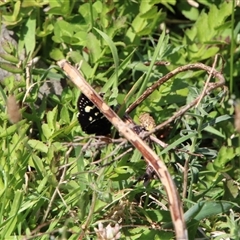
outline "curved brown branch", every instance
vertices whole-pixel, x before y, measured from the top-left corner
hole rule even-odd
[[[144,157],[146,162],[154,169],[161,181],[164,187],[168,197],[170,211],[175,230],[177,240],[181,240],[188,239],[188,236],[184,219],[182,205],[175,185],[163,161],[161,161],[154,151],[134,132],[130,129],[128,125],[122,121],[119,117],[102,99],[95,91],[85,80],[81,74],[65,60],[58,61],[58,64],[63,70],[66,74],[81,91],[88,98],[92,101],[105,116],[116,128],[129,142],[141,152]]]
[[[208,66],[201,63],[193,63],[195,64],[190,64],[183,66],[177,68],[167,74],[161,78],[144,92],[141,96],[126,109],[126,113],[130,113],[131,112],[143,101],[150,95],[151,95],[154,90],[155,90],[164,83],[179,73],[190,70],[195,69],[199,69],[207,71],[207,72],[212,74],[214,76],[219,79],[219,82],[215,84],[218,86],[214,87],[213,87],[209,90],[212,90],[220,86],[223,86],[225,82],[225,80],[222,74],[213,68]],[[194,102],[193,106],[195,104]]]

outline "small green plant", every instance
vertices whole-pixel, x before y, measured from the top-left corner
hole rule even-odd
[[[16,45],[1,37],[0,69],[10,73],[0,81],[0,170],[0,239],[7,239],[96,239],[156,239],[173,239],[175,235],[172,225],[165,189],[157,178],[146,184],[136,180],[145,173],[146,165],[138,151],[126,142],[122,143],[121,136],[107,143],[102,138],[88,135],[80,128],[77,119],[77,100],[80,92],[65,76],[56,64],[59,59],[66,59],[78,68],[91,85],[99,91],[105,93],[104,100],[111,106],[121,105],[120,115],[151,86],[171,71],[200,62],[212,67],[224,77],[228,86],[231,80],[231,94],[239,95],[238,82],[239,73],[238,42],[239,23],[234,21],[239,15],[239,8],[231,1],[219,0],[215,2],[208,0],[193,1],[195,5],[185,1],[110,1],[61,1],[11,0],[0,2],[1,18],[3,26],[15,33]],[[220,87],[205,94],[199,103],[155,133],[155,137],[165,142],[165,148],[155,143],[153,149],[165,163],[177,187],[184,209],[189,239],[202,239],[239,238],[239,134],[235,130],[233,115],[234,107],[228,103],[229,91]],[[169,120],[180,108],[188,105],[201,95],[211,71],[189,67],[168,79],[129,114],[139,124],[139,116],[144,112],[150,113],[157,125]],[[208,86],[216,85],[219,76],[213,74]],[[19,113],[17,121],[12,121],[9,112]],[[214,57],[218,54],[218,60],[214,66]]]

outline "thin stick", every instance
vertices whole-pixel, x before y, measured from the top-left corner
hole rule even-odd
[[[214,63],[213,64],[210,72],[206,82],[203,90],[198,101],[196,105],[197,108],[200,103],[203,97],[205,96],[206,90],[212,76],[213,72],[215,69],[218,57],[218,55],[216,55],[214,59]]]
[[[164,163],[156,154],[136,133],[131,130],[127,124],[122,121],[119,117],[102,99],[96,92],[86,81],[80,73],[65,60],[62,60],[57,63],[63,70],[74,84],[78,87],[87,98],[94,103],[94,104],[105,116],[124,137],[135,147],[141,152],[145,160],[155,171],[162,183],[165,189],[166,193],[168,197],[170,211],[175,230],[177,240],[181,240],[188,239],[188,235],[184,219],[182,205],[175,185],[169,173],[167,168]]]
[[[192,107],[197,104],[197,103],[201,97],[202,96],[199,96],[190,103],[185,106],[184,106],[171,117],[167,120],[164,122],[160,124],[152,130],[147,133],[144,137],[146,137],[158,131],[163,128],[171,122],[183,115],[186,112]],[[224,82],[216,82],[218,83],[213,83],[209,85],[210,86],[206,89],[206,93],[205,94],[210,92],[215,89],[224,85]]]
[[[183,185],[183,189],[182,198],[185,199],[187,195],[187,190],[188,180],[187,182],[188,178],[189,162],[189,158],[187,158],[184,165],[183,177],[184,175],[183,180],[184,178]]]
[[[194,64],[190,64],[183,66],[177,68],[167,74],[163,77],[161,78],[144,92],[140,97],[139,99],[138,99],[134,102],[126,109],[126,113],[130,113],[131,112],[144,100],[150,95],[151,95],[154,90],[155,90],[164,83],[170,79],[174,76],[181,72],[182,72],[194,69],[201,69],[207,71],[209,74],[212,70],[213,77],[214,76],[219,79],[219,83],[218,84],[216,83],[217,86],[210,90],[216,89],[214,88],[221,86],[222,86],[225,84],[225,80],[222,74],[216,70],[208,66],[201,63],[196,63]]]

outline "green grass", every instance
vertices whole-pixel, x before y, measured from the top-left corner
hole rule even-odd
[[[109,223],[120,226],[121,239],[173,239],[175,235],[172,225],[166,194],[160,181],[155,179],[145,186],[142,181],[134,184],[138,178],[144,174],[146,165],[138,151],[131,148],[130,144],[120,144],[121,140],[110,143],[103,142],[94,136],[89,136],[82,131],[77,121],[77,99],[80,92],[65,76],[57,66],[56,61],[65,58],[73,65],[81,65],[81,72],[93,87],[106,93],[105,98],[109,105],[122,104],[124,110],[159,79],[178,67],[201,62],[211,67],[217,54],[221,55],[215,69],[222,72],[230,91],[218,88],[205,96],[197,107],[193,107],[170,124],[165,135],[161,132],[155,135],[169,145],[165,149],[154,143],[153,149],[163,159],[176,185],[183,204],[190,239],[239,239],[239,172],[239,133],[235,132],[234,119],[234,107],[228,102],[232,93],[239,99],[239,46],[237,41],[239,26],[237,20],[240,14],[239,9],[226,1],[220,0],[213,4],[210,0],[198,1],[199,7],[193,7],[186,1],[181,2],[166,0],[154,5],[151,1],[67,1],[45,1],[45,5],[37,1],[14,1],[0,3],[2,22],[17,35],[17,46],[12,45],[8,40],[1,43],[5,53],[0,55],[6,62],[0,61],[0,68],[7,70],[11,74],[0,81],[0,89],[0,193],[0,239],[102,239],[95,233],[101,222],[105,229]],[[201,94],[208,76],[208,72],[201,70],[189,70],[178,74],[160,86],[129,115],[139,124],[139,115],[143,112],[150,113],[158,125],[167,120],[182,107],[190,103]],[[10,123],[14,113],[18,112],[16,106],[8,105],[12,110],[9,117],[6,105],[10,95],[14,95],[20,105],[22,120],[16,123]],[[60,94],[53,90],[44,96],[41,87],[45,84],[49,88],[49,79],[55,84],[65,80],[65,84]],[[167,61],[170,65],[156,66],[155,61]],[[217,78],[211,78],[211,82],[218,82]],[[36,65],[31,62],[38,59]]]

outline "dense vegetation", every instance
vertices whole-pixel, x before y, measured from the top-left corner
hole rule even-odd
[[[167,74],[177,68],[187,66],[163,83],[130,114],[137,124],[142,113],[149,113],[155,121],[157,126],[179,113],[172,121],[156,132],[155,136],[167,144],[164,148],[154,141],[151,146],[166,165],[177,187],[183,206],[190,239],[240,239],[239,213],[240,164],[239,132],[240,107],[238,102],[240,66],[239,55],[239,8],[234,1],[212,0],[179,1],[175,0],[105,1],[61,0],[7,0],[0,2],[2,28],[13,31],[15,41],[7,38],[3,33],[1,39],[0,68],[6,71],[0,82],[0,147],[0,239],[72,239],[173,239],[175,234],[171,221],[167,198],[161,182],[156,178],[146,183],[137,180],[145,174],[146,164],[141,155],[120,137],[109,142],[93,135],[86,135],[77,122],[77,101],[80,91],[65,76],[55,62],[65,59],[80,69],[81,73],[95,89],[105,93],[104,99],[111,107],[120,104],[124,110],[143,94],[145,90]],[[218,76],[213,74],[213,70],[226,79],[225,85],[205,93],[204,88],[219,82]],[[178,112],[183,107],[188,106],[202,94],[202,98],[185,112]],[[212,72],[196,67],[199,62],[209,66]],[[115,238],[105,234],[116,233]]]

